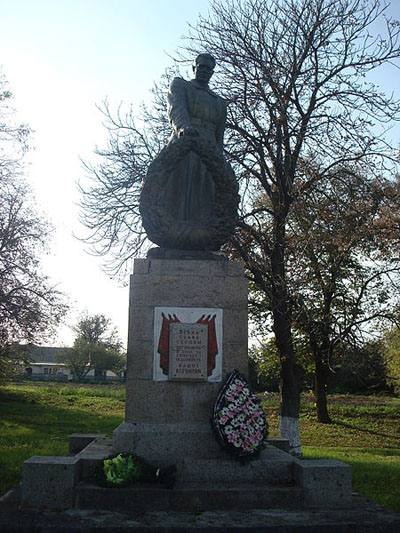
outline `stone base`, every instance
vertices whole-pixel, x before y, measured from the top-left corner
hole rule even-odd
[[[131,423],[123,422],[114,430],[113,437],[114,453],[128,453],[135,454],[151,462],[155,462],[163,466],[187,458],[196,458],[203,459],[208,458],[225,457],[211,429],[211,424],[145,423]]]
[[[174,461],[181,457],[209,458],[220,452],[210,429],[210,419],[223,379],[235,369],[247,376],[248,371],[247,282],[242,264],[229,262],[222,256],[215,254],[214,259],[194,255],[189,259],[178,258],[173,250],[156,249],[158,254],[168,252],[169,258],[135,259],[130,288],[129,330],[128,343],[125,423],[116,430],[114,436],[115,451],[134,452],[149,460],[156,459],[162,463]],[[222,330],[218,344],[218,353],[222,360],[219,382],[207,382],[155,380],[153,365],[154,350],[158,345],[159,330],[155,333],[154,315],[156,308],[218,309],[221,314]]]
[[[209,425],[189,424],[136,424],[122,423],[114,432],[113,440],[114,453],[126,453],[135,454],[158,466],[166,466],[170,464],[176,464],[178,469],[178,479],[185,482],[204,482],[247,483],[260,482],[276,484],[285,483],[292,478],[293,457],[274,446],[267,444],[256,459],[241,463],[219,445]]]
[[[22,502],[30,506],[43,507],[60,510],[72,507],[74,503],[74,491],[75,485],[79,478],[79,464],[76,457],[42,456],[34,456],[24,462],[23,471],[22,498]]]
[[[277,448],[268,444],[258,457],[243,464],[221,449],[214,458],[204,458],[181,456],[177,450],[170,460],[178,467],[175,488],[168,490],[157,484],[137,484],[125,489],[107,489],[92,484],[101,473],[104,459],[112,454],[113,444],[111,438],[97,437],[74,457],[33,457],[25,462],[22,489],[22,501],[26,506],[61,510],[73,507],[96,508],[134,512],[145,511],[196,511],[233,509],[238,510],[262,509],[283,507],[287,509],[350,507],[352,503],[351,482],[351,467],[338,461],[322,460],[301,461]],[[164,466],[154,458],[153,466]],[[148,461],[150,454],[143,454]]]
[[[247,284],[241,264],[215,260],[147,259],[135,260],[134,273],[131,280],[125,421],[114,431],[114,440],[94,435],[75,435],[71,437],[70,450],[76,454],[72,457],[34,457],[25,462],[21,501],[26,505],[62,509],[77,506],[98,509],[117,509],[139,512],[147,509],[157,512],[174,510],[181,511],[270,508],[282,506],[288,509],[308,507],[348,506],[351,502],[351,467],[336,461],[300,461],[278,448],[286,448],[288,443],[276,438],[276,447],[268,446],[253,460],[242,464],[220,447],[211,428],[210,419],[221,383],[182,381],[154,381],[153,367],[154,341],[154,307],[177,308],[218,309],[222,320],[222,338],[219,345],[222,355],[222,379],[235,369],[247,375]],[[158,467],[177,464],[177,482],[173,489],[167,490],[158,484],[147,486],[139,484],[127,489],[108,489],[90,484],[102,470],[104,458],[124,452],[135,454]]]
[[[303,509],[307,490],[296,487],[268,487],[252,484],[237,484],[233,486],[229,484],[203,484],[187,483],[170,490],[149,486],[134,486],[126,489],[112,490],[85,484],[77,486],[77,504],[78,508],[91,509],[96,508],[120,511],[128,509],[132,512],[140,512],[153,511],[197,513],[206,511],[227,510],[243,511],[251,509],[270,509],[274,508]]]
[[[308,494],[307,498],[310,505],[321,506],[325,505],[345,507],[351,505],[352,495],[352,471],[351,466],[340,461],[334,460],[295,460],[293,464],[293,476],[296,482],[300,487],[307,488]]]

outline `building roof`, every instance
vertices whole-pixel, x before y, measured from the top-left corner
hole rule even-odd
[[[26,345],[26,354],[29,359],[33,362],[38,363],[58,363],[60,362],[56,357],[71,350],[71,348],[65,347],[55,347],[41,346],[37,346],[33,344]]]

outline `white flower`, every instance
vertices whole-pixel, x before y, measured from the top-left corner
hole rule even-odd
[[[228,435],[233,432],[233,427],[230,425],[226,425],[224,428],[224,432],[227,436]]]

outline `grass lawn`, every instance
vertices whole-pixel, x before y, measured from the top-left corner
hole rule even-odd
[[[120,385],[90,386],[34,383],[25,385],[11,384],[0,387],[0,472],[0,494],[19,483],[21,479],[23,462],[33,455],[62,455],[67,453],[69,435],[76,432],[87,433],[104,433],[110,435],[117,425],[124,419],[125,387]]]
[[[123,385],[88,385],[44,384],[34,383],[30,384],[8,384],[0,388],[0,494],[20,482],[23,462],[33,455],[60,455],[66,453],[69,435],[75,432],[111,434],[113,430],[124,418],[125,391]],[[400,398],[376,396],[333,395],[328,398],[333,425],[317,424],[313,397],[305,394],[302,400],[300,427],[304,458],[334,458],[351,464],[353,468],[353,486],[355,491],[400,513]],[[278,435],[278,419],[279,399],[277,395],[265,394],[262,399],[272,435]]]
[[[400,398],[382,396],[329,395],[329,409],[333,424],[317,424],[314,400],[311,395],[303,395],[300,419],[300,430],[303,452],[305,459],[324,458],[336,459],[351,464],[353,473],[353,490],[391,509],[400,513]],[[270,426],[270,435],[278,435],[278,395],[263,395],[263,403]]]

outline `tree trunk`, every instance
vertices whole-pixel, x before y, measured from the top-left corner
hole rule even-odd
[[[327,405],[327,399],[326,390],[329,371],[326,364],[319,355],[315,355],[315,394],[316,398],[317,418],[318,422],[328,424],[333,423],[329,415]]]
[[[272,276],[271,298],[273,317],[273,327],[275,335],[275,340],[281,362],[281,396],[279,430],[280,436],[289,440],[290,444],[290,454],[297,456],[302,456],[300,440],[299,425],[300,399],[300,377],[299,368],[296,364],[292,340],[291,315],[288,303],[288,298],[286,282],[284,257],[285,223],[285,215],[275,217],[274,231],[275,245],[271,257],[271,270]]]
[[[279,424],[279,430],[280,436],[289,440],[290,446],[290,453],[298,457],[302,457],[302,452],[300,438],[299,424],[300,398],[299,376],[296,370],[296,365],[288,360],[282,361],[281,374],[281,398]]]

